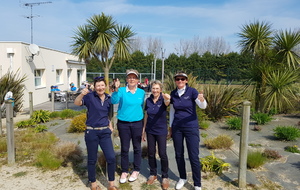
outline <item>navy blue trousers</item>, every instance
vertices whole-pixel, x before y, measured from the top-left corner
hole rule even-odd
[[[172,127],[172,135],[175,152],[175,158],[176,160],[179,173],[181,179],[187,179],[187,178],[184,155],[184,138],[185,140],[187,149],[192,171],[192,175],[194,183],[194,186],[198,186],[201,187],[201,167],[199,157],[199,144],[200,142],[199,131],[198,127]]]
[[[141,147],[141,141],[143,126],[143,120],[138,121],[134,122],[129,122],[118,120],[117,127],[118,128],[121,145],[121,168],[122,172],[128,172],[129,166],[129,156],[128,156],[130,145],[130,141],[132,141],[133,148],[134,154],[134,159],[133,166],[134,166],[133,170],[136,171],[140,171],[141,159],[141,152],[142,154]]]
[[[155,155],[156,153],[156,144],[157,142],[158,151],[161,162],[161,172],[162,178],[168,178],[168,170],[169,166],[168,161],[168,157],[166,151],[166,145],[167,135],[155,135],[147,133],[147,137],[148,155],[148,162],[150,169],[150,175],[152,175],[156,176],[157,174],[157,164]]]
[[[109,128],[102,130],[91,130],[87,129],[85,132],[85,140],[87,148],[88,158],[87,162],[88,174],[88,178],[90,182],[95,182],[96,180],[96,165],[98,157],[97,158],[98,149],[98,145],[100,145],[106,159],[107,165],[108,180],[110,181],[114,181],[115,177],[115,172],[116,164],[115,153],[113,147],[111,136],[111,131]]]

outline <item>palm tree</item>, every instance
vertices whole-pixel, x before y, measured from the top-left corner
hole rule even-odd
[[[104,72],[105,79],[108,85],[109,79],[109,71],[112,65],[117,58],[121,60],[130,58],[130,41],[135,34],[132,30],[130,26],[126,25],[118,25],[112,16],[108,16],[103,13],[100,15],[94,15],[89,19],[87,20],[87,24],[82,26],[78,27],[73,38],[74,42],[71,46],[72,48],[72,54],[77,55],[80,60],[84,60],[88,63],[92,60],[100,64]]]
[[[292,100],[296,98],[295,93],[291,87],[298,79],[298,75],[299,71],[298,66],[300,61],[299,56],[294,50],[300,43],[300,33],[296,31],[292,32],[289,30],[283,31],[281,30],[275,33],[274,37],[272,37],[273,32],[271,29],[271,25],[267,23],[255,21],[254,23],[251,23],[242,27],[242,32],[238,34],[241,39],[239,42],[243,53],[249,53],[253,55],[254,63],[252,66],[252,78],[255,83],[255,110],[263,112],[274,108],[279,111],[281,111],[287,106],[292,106]]]
[[[263,96],[261,95],[265,92],[266,86],[266,72],[269,70],[271,61],[270,56],[270,49],[271,51],[273,37],[272,36],[271,24],[264,22],[255,21],[254,23],[247,24],[242,27],[242,32],[238,33],[238,36],[242,39],[237,43],[241,48],[242,53],[248,53],[252,55],[254,59],[254,64],[252,67],[253,77],[255,84],[255,110],[257,111],[262,109],[264,102]]]
[[[299,69],[288,68],[284,69],[279,69],[268,73],[267,80],[267,84],[268,86],[264,94],[265,99],[265,103],[264,106],[265,110],[271,110],[272,108],[278,111],[279,112],[284,111],[285,108],[290,107],[294,107],[293,103],[294,102],[292,101],[297,99],[294,85],[296,81],[297,82],[299,74]]]
[[[275,49],[277,53],[280,60],[279,61],[283,63],[289,67],[291,67],[295,69],[298,68],[300,62],[300,58],[294,50],[300,43],[300,32],[298,31],[284,30],[286,31],[280,30],[275,34],[274,39]]]

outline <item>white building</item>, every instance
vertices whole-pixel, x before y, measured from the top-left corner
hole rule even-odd
[[[69,85],[72,81],[76,87],[80,86],[81,82],[86,80],[86,66],[84,62],[78,61],[78,57],[72,55],[68,53],[63,52],[43,47],[38,47],[37,45],[20,42],[0,42],[0,78],[9,71],[11,70],[15,73],[19,68],[20,76],[26,75],[27,79],[25,82],[25,87],[23,104],[23,108],[29,108],[29,92],[32,92],[33,96],[33,105],[35,105],[49,101],[48,94],[52,85],[58,86],[59,89],[63,91],[69,91],[70,87]]]

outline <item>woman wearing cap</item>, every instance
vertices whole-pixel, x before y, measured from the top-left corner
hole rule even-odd
[[[126,71],[127,78],[126,76],[127,87],[120,87],[120,81],[116,80],[114,85],[116,90],[112,94],[112,104],[118,104],[118,112],[117,117],[118,119],[117,126],[121,143],[121,167],[122,173],[120,179],[120,183],[125,183],[127,180],[129,165],[129,159],[128,155],[130,146],[130,141],[132,141],[133,148],[134,152],[134,156],[133,171],[128,180],[131,182],[135,181],[138,177],[140,171],[141,159],[141,142],[143,126],[143,116],[144,118],[143,110],[143,106],[145,94],[144,90],[137,88],[139,73],[135,70],[131,69]]]
[[[161,82],[156,80],[156,81],[151,82],[151,93],[150,97],[146,99],[145,108],[146,113],[144,118],[143,141],[146,141],[146,135],[147,133],[148,156],[148,162],[150,169],[150,175],[146,184],[151,185],[157,178],[157,169],[156,156],[155,158],[156,152],[156,143],[158,147],[158,152],[160,157],[161,163],[161,167],[162,187],[164,190],[169,188],[168,171],[169,166],[168,163],[168,157],[166,151],[166,144],[168,132],[167,119],[166,114],[167,116],[167,107],[170,103],[170,95],[168,94],[162,93],[163,86]]]
[[[115,175],[116,162],[115,157],[115,153],[113,147],[111,136],[113,129],[111,123],[109,119],[109,111],[111,106],[111,100],[109,95],[105,93],[106,85],[104,77],[96,77],[94,80],[94,84],[95,90],[91,92],[86,85],[86,88],[82,89],[81,94],[76,97],[74,104],[79,106],[84,105],[87,107],[87,115],[85,135],[85,140],[87,148],[88,158],[87,162],[88,174],[88,178],[91,183],[91,190],[100,190],[100,188],[97,184],[95,174],[96,176],[96,169],[98,146],[99,144],[105,156],[107,164],[107,169],[109,185],[108,190],[118,190],[114,185]]]
[[[198,120],[196,112],[196,105],[203,109],[205,109],[207,105],[202,93],[198,93],[196,89],[188,86],[188,76],[183,72],[179,72],[174,77],[177,88],[171,92],[170,119],[170,123],[175,152],[175,156],[180,178],[176,185],[175,189],[181,189],[187,181],[187,177],[185,165],[184,152],[184,147],[183,142],[185,138],[189,159],[191,164],[192,174],[195,190],[201,190],[201,168],[199,160],[199,141],[200,143]]]

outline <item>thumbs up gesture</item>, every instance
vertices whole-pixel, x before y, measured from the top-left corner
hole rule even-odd
[[[85,95],[89,93],[90,92],[88,88],[88,84],[86,84],[86,86],[83,90],[82,88],[81,94]]]
[[[162,93],[163,98],[165,101],[169,101],[171,97],[170,96],[169,94]]]
[[[202,89],[198,95],[198,99],[202,102],[204,102],[205,98],[204,100],[203,90]]]
[[[164,103],[167,107],[170,103],[170,98],[171,98],[169,94],[162,93],[163,99],[164,99]]]

